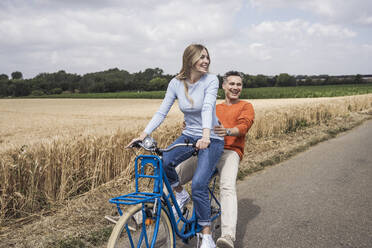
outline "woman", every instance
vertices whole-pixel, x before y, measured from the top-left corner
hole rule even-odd
[[[192,44],[185,49],[183,56],[183,64],[180,73],[170,81],[165,97],[159,109],[139,137],[134,139],[128,146],[137,140],[143,140],[146,136],[150,134],[162,123],[174,102],[177,98],[180,110],[183,112],[186,124],[181,136],[175,140],[173,144],[184,143],[186,139],[192,142],[196,142],[196,148],[199,150],[198,155],[198,165],[192,180],[192,196],[199,225],[203,227],[202,231],[203,237],[201,247],[216,247],[211,236],[210,224],[211,220],[210,206],[208,190],[208,184],[218,161],[223,151],[224,142],[222,137],[216,135],[213,131],[213,127],[219,124],[215,111],[215,106],[218,88],[218,80],[216,76],[208,73],[209,71],[210,60],[208,50],[203,46],[199,44]],[[189,200],[189,196],[179,183],[175,167],[183,161],[192,156],[193,148],[189,147],[179,147],[163,154],[163,166],[169,181],[172,187],[176,192],[176,198],[181,208]]]

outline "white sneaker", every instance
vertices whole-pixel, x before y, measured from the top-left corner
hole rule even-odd
[[[183,209],[185,206],[190,200],[190,196],[186,190],[184,189],[180,192],[175,192],[175,197],[178,205],[181,211],[183,211]],[[178,218],[178,215],[176,210],[174,206],[173,207],[173,212],[176,218]]]
[[[234,248],[234,244],[232,238],[229,236],[225,236],[218,238],[216,244],[218,248]]]
[[[214,242],[211,234],[203,234],[202,237],[202,243],[200,247],[201,248],[215,248],[216,246]]]

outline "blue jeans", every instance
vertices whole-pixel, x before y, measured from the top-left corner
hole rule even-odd
[[[212,139],[209,147],[205,149],[199,150],[197,168],[192,179],[192,197],[194,204],[197,219],[199,225],[204,226],[210,225],[211,219],[208,185],[218,162],[223,152],[224,144],[224,140]],[[173,188],[179,184],[178,176],[174,168],[180,164],[180,163],[191,157],[194,150],[194,148],[181,146],[163,154],[163,167],[170,184]],[[185,143],[185,139],[193,143],[202,137],[194,136],[187,136],[183,134],[173,142],[172,145],[180,143]]]

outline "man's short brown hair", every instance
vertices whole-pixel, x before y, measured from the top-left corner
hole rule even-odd
[[[235,71],[229,71],[225,73],[223,77],[223,82],[226,82],[228,77],[231,76],[237,76],[241,78],[243,81],[243,74],[241,72]]]

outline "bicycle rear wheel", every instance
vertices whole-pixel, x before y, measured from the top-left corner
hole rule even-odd
[[[150,247],[156,231],[155,225],[157,217],[152,215],[150,212],[153,208],[152,202],[145,205],[145,213],[142,212],[142,204],[135,205],[129,208],[116,224],[111,234],[107,247],[112,248],[123,247]],[[158,232],[157,233],[155,247],[167,248],[171,248],[175,247],[175,239],[171,223],[167,214],[163,208],[160,215]]]

